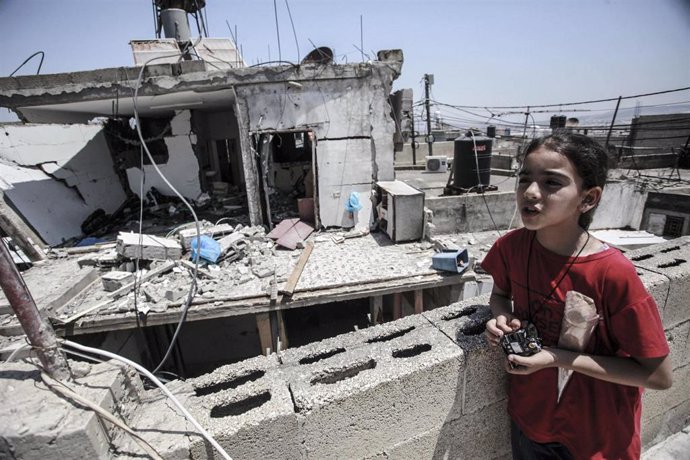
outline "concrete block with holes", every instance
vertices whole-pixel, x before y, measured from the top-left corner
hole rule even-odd
[[[670,289],[670,281],[668,277],[662,274],[637,266],[636,269],[638,275],[643,284],[648,291],[654,298],[659,309],[660,316],[663,318],[663,312],[667,302]]]
[[[690,309],[686,300],[690,297],[690,236],[685,236],[660,244],[627,252],[626,255],[636,267],[642,268],[669,278],[670,287],[665,305],[662,312],[662,321],[665,328],[671,327],[690,319]]]
[[[261,356],[230,365],[222,366],[209,374],[187,381],[195,393],[187,399],[188,409],[228,453],[232,458],[270,458],[293,459],[300,458],[300,452],[297,421],[291,396],[276,355],[265,357]],[[211,446],[199,439],[195,439],[190,449],[191,459],[213,458]]]
[[[416,329],[429,326],[429,322],[419,315],[412,315],[395,321],[343,334],[317,342],[312,343],[298,348],[288,349],[281,353],[280,358],[282,363],[286,365],[293,365],[297,364],[304,365],[313,363],[347,351],[396,338]]]
[[[403,460],[412,459],[493,459],[511,459],[511,453],[510,442],[505,441],[510,437],[510,426],[509,419],[506,413],[506,399],[484,407],[482,411],[467,415],[459,419],[449,420],[441,426],[435,427],[429,431],[418,433],[406,440],[398,444],[390,446],[371,458],[375,459]]]
[[[463,372],[463,394],[461,410],[456,416],[472,413],[506,398],[507,375],[503,367],[504,355],[502,351],[489,346],[484,338],[485,324],[491,317],[489,306],[489,294],[481,296],[423,313],[426,318],[461,348],[465,355],[465,360]]]
[[[411,323],[421,320],[426,322],[412,328],[389,323],[387,328],[372,328],[362,331],[363,345],[307,364],[292,363],[284,368],[294,399],[294,406],[298,416],[304,458],[361,458],[374,455],[389,446],[403,442],[415,433],[443,425],[455,406],[461,404],[461,373],[464,356],[462,350],[437,329],[421,318],[401,322]],[[381,335],[382,329],[389,329],[388,335]]]

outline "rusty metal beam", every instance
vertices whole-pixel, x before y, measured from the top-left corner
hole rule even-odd
[[[38,357],[46,372],[55,379],[64,381],[69,380],[71,376],[67,361],[58,344],[56,335],[52,326],[41,318],[37,306],[13,261],[9,250],[4,241],[0,240],[0,284],[32,347],[36,350]]]

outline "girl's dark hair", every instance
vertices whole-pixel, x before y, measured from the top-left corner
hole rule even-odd
[[[573,164],[578,174],[582,178],[584,190],[598,186],[604,188],[608,172],[608,154],[601,145],[592,139],[585,135],[567,132],[561,132],[534,139],[526,148],[524,157],[541,148],[559,153],[567,157]],[[592,221],[598,203],[595,207],[580,216],[579,223],[582,228],[587,229]]]

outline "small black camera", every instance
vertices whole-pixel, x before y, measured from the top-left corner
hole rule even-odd
[[[532,323],[528,323],[527,326],[510,333],[505,334],[500,340],[500,343],[506,355],[515,354],[522,356],[531,356],[541,351],[542,347],[541,339],[539,338],[537,329]]]

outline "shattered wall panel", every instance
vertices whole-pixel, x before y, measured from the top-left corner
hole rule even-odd
[[[372,171],[370,139],[346,139],[335,141],[320,141],[317,147],[317,162],[320,215],[322,225],[328,227],[333,226],[350,227],[357,226],[367,227],[370,219],[371,209],[370,195],[372,179]],[[345,206],[352,192],[358,192],[360,203],[364,207],[353,217],[346,211]]]
[[[49,245],[60,244],[63,240],[81,233],[80,223],[95,209],[89,209],[76,191],[39,170],[24,168],[0,162],[0,184],[6,197],[22,216],[38,233]]]
[[[176,114],[171,123],[172,135],[164,138],[168,151],[168,162],[164,164],[159,164],[158,167],[168,180],[184,197],[193,200],[197,199],[201,192],[201,187],[199,177],[199,163],[194,151],[194,146],[196,142],[196,135],[191,132],[191,115],[189,111],[181,111]],[[144,195],[153,187],[163,194],[169,196],[175,196],[175,194],[156,171],[153,165],[144,165],[145,180],[144,185]],[[139,167],[126,169],[130,188],[136,195],[140,194],[142,172]]]
[[[352,79],[343,80],[309,81],[301,81],[302,88],[296,89],[288,84],[275,83],[249,87],[237,93],[254,101],[249,106],[249,125],[252,130],[281,130],[307,126],[312,126],[319,138],[342,138],[354,136],[369,136],[371,129],[369,108],[374,96],[365,79]]]
[[[113,163],[103,133],[103,127],[99,124],[82,125],[3,125],[4,136],[0,136],[0,186],[7,198],[28,223],[32,226],[47,243],[52,245],[81,234],[80,224],[99,207],[109,214],[117,209],[127,197],[114,170]]]

